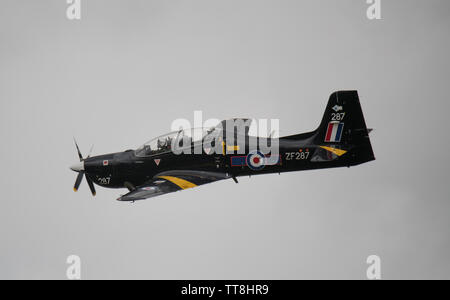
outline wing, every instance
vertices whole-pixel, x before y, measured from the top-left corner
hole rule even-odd
[[[229,174],[212,172],[200,171],[177,170],[175,171],[168,171],[157,174],[155,177],[145,184],[126,194],[117,199],[119,201],[133,201],[141,200],[169,193],[187,189],[221,180],[230,178]]]

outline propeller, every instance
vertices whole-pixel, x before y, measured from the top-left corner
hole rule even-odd
[[[79,189],[79,187],[83,179],[83,177],[85,177],[91,192],[94,197],[96,195],[96,191],[93,183],[86,174],[84,167],[84,162],[85,160],[82,155],[78,145],[74,137],[74,142],[76,147],[80,162],[70,167],[73,171],[78,172],[78,175],[75,182],[74,188],[73,188],[75,192]],[[93,145],[90,150],[89,155],[85,158],[89,158],[91,154],[93,147]]]

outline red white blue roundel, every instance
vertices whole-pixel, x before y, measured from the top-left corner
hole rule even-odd
[[[249,153],[246,158],[246,162],[249,168],[253,170],[260,170],[264,168],[265,166],[265,156],[261,153],[258,151],[253,151]]]

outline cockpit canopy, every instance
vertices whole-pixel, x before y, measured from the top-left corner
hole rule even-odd
[[[202,128],[186,129],[174,132],[169,133],[158,137],[151,140],[140,147],[135,151],[135,155],[139,157],[151,156],[172,151],[172,146],[177,144],[181,147],[190,147],[197,142],[200,143],[207,138],[215,139],[222,137],[222,129],[217,127],[211,128]]]
[[[155,155],[163,153],[171,152],[174,144],[181,148],[186,147],[191,147],[197,143],[201,143],[207,140],[210,141],[214,140],[221,142],[227,129],[229,130],[228,124],[233,124],[234,128],[234,136],[237,132],[237,128],[243,129],[242,135],[248,135],[249,130],[252,120],[250,119],[232,119],[223,121],[215,127],[205,128],[201,128],[185,129],[169,133],[158,137],[151,140],[140,147],[135,151],[135,155],[139,157],[143,157]],[[226,123],[228,122],[234,122],[232,123]]]

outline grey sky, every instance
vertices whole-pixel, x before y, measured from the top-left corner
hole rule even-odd
[[[367,255],[376,254],[381,257],[383,279],[450,278],[450,194],[447,174],[450,163],[448,133],[450,59],[450,1],[382,1],[382,21],[369,21],[366,17],[366,1],[231,0],[153,1],[82,0],[82,21],[68,21],[65,15],[66,1],[2,0],[0,14],[0,135],[1,141],[0,278],[65,278],[67,256],[75,253],[82,258],[82,278],[211,279],[250,279],[365,278]],[[97,189],[99,194],[93,200],[85,181],[77,194],[71,191],[76,175],[67,168],[78,159],[71,137],[76,136],[84,154],[95,143],[94,155],[135,148],[150,138],[168,132],[172,121],[177,118],[193,119],[193,110],[203,110],[205,117],[223,119],[233,117],[280,118],[281,136],[315,129],[321,119],[329,96],[334,90],[358,89],[368,126],[374,128],[371,138],[377,161],[354,168],[303,172],[240,179],[240,184],[226,181],[129,205],[114,200],[126,190]]]

